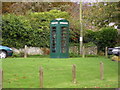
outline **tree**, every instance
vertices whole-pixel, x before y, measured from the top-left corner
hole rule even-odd
[[[10,7],[14,4],[16,3],[13,2],[2,2],[1,6],[2,4],[2,11],[3,15],[5,13],[11,13],[11,11]]]
[[[84,6],[88,6],[86,7],[88,8],[84,7],[84,8],[83,14],[84,22],[86,25],[87,27],[87,22],[89,25],[89,23],[93,26],[98,26],[96,27],[100,28],[108,26],[109,23],[111,22],[115,22],[115,23],[117,26],[119,21],[118,20],[119,13],[118,12],[120,8],[119,3],[120,5],[120,2],[99,2],[97,3],[88,3]]]
[[[20,15],[24,15],[28,13],[29,12],[42,12],[49,11],[55,9],[63,11],[65,11],[68,7],[69,6],[71,5],[71,2],[13,2],[15,3],[7,2],[3,2],[2,8],[3,10],[3,14],[8,13],[10,13]]]

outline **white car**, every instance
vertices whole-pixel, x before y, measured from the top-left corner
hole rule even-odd
[[[115,55],[120,56],[120,47],[115,47],[114,49],[113,47],[112,53]]]

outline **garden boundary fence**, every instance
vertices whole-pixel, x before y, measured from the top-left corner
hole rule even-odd
[[[44,88],[44,70],[42,66],[41,66],[39,70],[39,76],[40,84],[40,88]],[[76,70],[76,65],[74,63],[72,66],[72,71],[71,69],[72,73],[72,78],[71,76],[72,80],[72,83],[75,84],[77,83],[76,74],[77,73]],[[103,80],[104,78],[104,69],[103,62],[100,62],[100,80]],[[4,70],[0,69],[0,88],[4,87],[3,86],[3,78],[4,80],[3,75],[3,71]]]

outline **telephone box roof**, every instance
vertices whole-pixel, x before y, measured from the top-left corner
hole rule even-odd
[[[62,22],[60,21],[64,22],[68,22],[69,21],[63,18],[57,18],[53,20],[50,21],[53,22]]]

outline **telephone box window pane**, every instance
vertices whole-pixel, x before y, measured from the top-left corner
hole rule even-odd
[[[62,31],[61,29],[61,51],[62,53],[66,53],[66,47],[67,41],[66,43],[67,39],[67,36],[66,38],[67,34],[67,27],[61,27]]]
[[[55,31],[56,27],[52,27],[52,52],[55,53],[56,51],[56,29]]]
[[[64,47],[62,47],[62,53],[66,53],[66,48]]]
[[[55,44],[56,43],[54,39],[53,41],[51,42]]]
[[[52,29],[56,29],[56,27],[52,27]]]
[[[67,30],[69,28],[65,27],[61,27],[63,31],[64,30]]]
[[[57,52],[55,51],[57,50],[52,50],[53,53]]]

